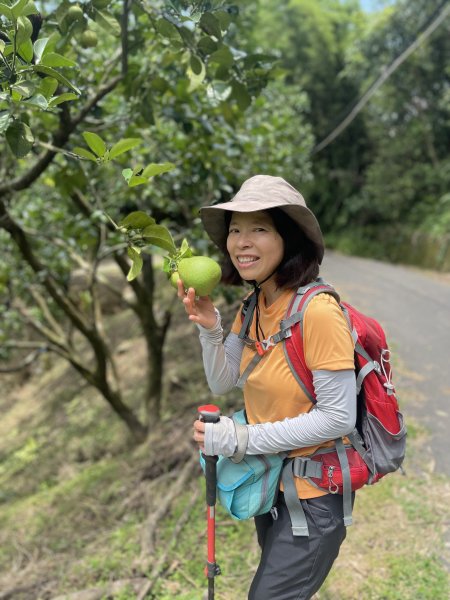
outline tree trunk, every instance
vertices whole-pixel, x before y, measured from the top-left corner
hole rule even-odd
[[[155,283],[153,263],[150,256],[149,259],[144,261],[143,274],[144,287],[149,297],[149,302],[146,307],[143,307],[141,322],[149,356],[149,366],[147,378],[146,400],[146,411],[148,423],[152,422],[159,421],[161,417],[161,409],[164,363],[164,345],[168,328],[171,320],[171,312],[169,308],[162,318],[160,323],[157,323],[154,314],[154,297]]]
[[[83,337],[94,354],[95,360],[93,365],[79,356],[73,348],[68,335],[59,326],[57,331],[51,326],[47,327],[34,320],[29,323],[45,338],[52,342],[56,351],[70,363],[89,383],[97,388],[115,412],[123,421],[136,441],[142,442],[147,434],[147,427],[142,424],[132,410],[123,403],[121,393],[116,381],[115,389],[110,382],[110,378],[114,376],[114,366],[112,354],[105,338],[101,333],[97,322],[94,317],[93,321],[88,318],[76,304],[68,298],[66,292],[52,276],[49,270],[35,253],[28,235],[11,216],[0,198],[0,227],[7,231],[16,244],[23,258],[27,262],[50,297],[64,313],[72,325]]]

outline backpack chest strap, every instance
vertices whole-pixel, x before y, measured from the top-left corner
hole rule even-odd
[[[280,331],[266,339],[262,341],[252,341],[251,344],[256,348],[256,352],[244,371],[239,378],[235,386],[242,390],[250,374],[265,355],[269,351],[280,342],[291,336],[291,331],[288,329],[280,329]]]

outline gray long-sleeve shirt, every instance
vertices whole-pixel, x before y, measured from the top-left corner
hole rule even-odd
[[[356,383],[354,370],[347,369],[338,371],[322,370],[313,371],[313,381],[317,402],[310,412],[272,423],[249,425],[248,454],[275,453],[318,444],[344,436],[353,430],[356,419]],[[244,343],[235,333],[230,333],[223,343],[223,333],[219,312],[215,328],[208,329],[198,326],[205,372],[209,387],[214,394],[225,394],[235,386],[239,378],[241,359]]]

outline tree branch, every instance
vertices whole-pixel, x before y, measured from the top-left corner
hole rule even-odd
[[[45,346],[41,346],[29,354],[22,361],[22,362],[14,366],[6,367],[0,367],[0,373],[6,374],[9,373],[17,372],[22,370],[31,364],[44,352],[48,351],[50,349]]]
[[[121,64],[122,68],[122,76],[125,77],[128,72],[128,26],[129,16],[130,0],[123,0],[123,8],[121,20],[121,36],[122,56],[122,60]]]
[[[95,105],[106,95],[115,88],[122,79],[122,75],[119,75],[99,88],[95,94],[87,101],[85,105],[74,118],[67,121],[68,117],[68,113],[63,110],[60,113],[60,126],[57,131],[53,134],[51,145],[59,149],[63,147],[67,142],[70,136],[76,128],[85,118]],[[13,191],[19,191],[27,188],[39,178],[53,160],[57,153],[57,151],[49,149],[44,153],[28,171],[15,179],[5,183],[0,184],[0,198]],[[0,210],[0,218],[2,216]]]
[[[44,317],[48,324],[52,329],[56,336],[59,336],[60,339],[66,339],[66,334],[53,316],[45,299],[44,298],[35,287],[31,286],[30,288],[30,292],[37,305],[39,306],[42,312]]]

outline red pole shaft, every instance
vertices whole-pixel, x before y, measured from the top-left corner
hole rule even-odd
[[[208,580],[208,600],[214,600],[214,577],[220,573],[220,569],[216,563],[215,558],[215,515],[216,493],[216,465],[218,458],[217,456],[209,456],[203,455],[205,462],[206,490],[207,518],[207,563],[205,569],[205,573]],[[220,417],[220,411],[218,407],[214,405],[205,405],[198,408],[199,418],[205,422],[213,423],[219,421]]]
[[[207,506],[207,541],[208,539],[207,548],[207,561],[210,563],[215,563],[215,506]]]

